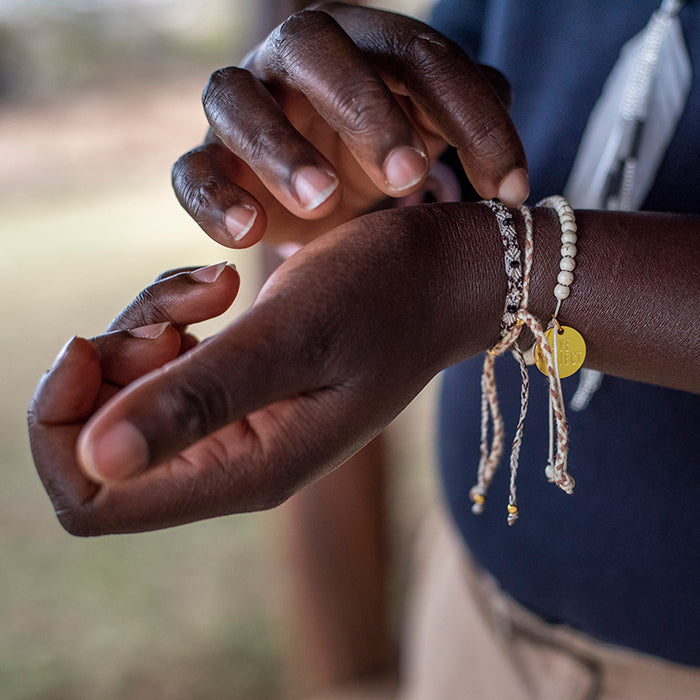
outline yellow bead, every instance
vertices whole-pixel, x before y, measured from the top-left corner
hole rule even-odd
[[[473,502],[480,504],[484,504],[485,502],[485,498],[482,494],[476,493],[471,495],[471,498]]]
[[[514,514],[518,513],[518,509],[516,505],[508,505],[507,507],[508,513],[513,514]]]

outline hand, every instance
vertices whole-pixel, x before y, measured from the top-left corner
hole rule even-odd
[[[241,68],[227,68],[214,72],[203,94],[203,104],[211,129],[204,145],[184,155],[173,168],[173,186],[182,205],[214,240],[231,247],[246,247],[260,240],[267,227],[269,242],[288,240],[303,243],[378,206],[387,197],[404,196],[422,187],[432,161],[449,145],[456,146],[466,172],[478,193],[485,198],[496,196],[513,205],[523,202],[528,193],[526,156],[505,107],[486,75],[504,98],[508,85],[496,70],[476,66],[458,46],[419,21],[401,15],[332,2],[293,15],[252,52]]]
[[[155,283],[145,290],[112,322],[104,335],[91,339],[73,338],[64,348],[51,369],[42,378],[29,407],[29,424],[30,440],[37,469],[62,524],[71,532],[93,533],[91,512],[101,513],[101,528],[109,532],[104,518],[114,518],[113,503],[118,500],[120,510],[129,511],[128,496],[135,492],[142,508],[148,506],[148,478],[120,496],[119,489],[102,488],[87,478],[77,465],[75,447],[77,438],[89,417],[133,381],[174,359],[196,345],[198,341],[187,332],[187,325],[220,315],[230,306],[238,291],[239,277],[234,269],[222,264],[199,269],[178,270],[162,274]]]
[[[30,438],[36,466],[64,526],[77,535],[156,529],[223,514],[272,507],[349,457],[386,425],[441,368],[485,350],[496,342],[506,291],[502,246],[491,211],[478,204],[438,204],[408,209],[389,210],[362,217],[315,240],[283,264],[271,278],[253,307],[223,332],[196,346],[185,325],[222,312],[234,298],[239,280],[230,267],[206,285],[192,272],[169,276],[147,289],[113,324],[110,333],[92,340],[74,339],[40,383],[29,407]],[[610,374],[700,393],[700,335],[689,333],[700,291],[694,263],[700,255],[697,217],[621,212],[578,212],[580,270],[572,296],[566,300],[566,322],[579,330],[588,342],[586,365]],[[530,293],[529,311],[543,321],[553,310],[561,237],[556,217],[550,210],[533,211],[537,236]],[[169,325],[130,332],[123,329],[165,322]],[[659,231],[663,231],[664,255],[658,256]],[[513,213],[522,235],[522,220]]]
[[[149,530],[235,512],[272,507],[349,457],[386,425],[442,367],[481,350],[496,338],[505,284],[497,272],[500,245],[485,207],[458,204],[381,212],[355,221],[314,241],[278,269],[251,310],[219,334],[181,354],[187,323],[224,310],[235,295],[238,277],[227,267],[213,283],[196,282],[187,271],[170,276],[149,287],[111,326],[111,332],[90,341],[75,338],[41,382],[30,405],[30,437],[36,465],[62,524],[72,533],[82,535]],[[474,249],[465,253],[458,230],[465,226],[474,232]],[[153,326],[138,332],[125,329],[168,321],[153,338]]]

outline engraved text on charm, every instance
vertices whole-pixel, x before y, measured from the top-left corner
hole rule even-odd
[[[586,344],[580,333],[573,328],[561,325],[559,332],[555,326],[547,330],[545,335],[552,351],[553,359],[557,364],[560,378],[568,377],[580,369],[585,359],[586,353]],[[543,374],[548,375],[545,357],[538,345],[534,352],[535,364]],[[555,353],[554,336],[555,331],[557,333]]]

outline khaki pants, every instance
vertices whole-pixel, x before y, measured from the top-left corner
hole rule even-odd
[[[604,645],[570,629],[549,625],[522,608],[499,590],[491,578],[474,567],[446,516],[431,517],[418,550],[416,580],[404,655],[401,700],[700,700],[700,668],[686,667],[623,649]]]

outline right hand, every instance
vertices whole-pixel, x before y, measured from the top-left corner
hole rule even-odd
[[[259,241],[267,229],[269,242],[293,241],[303,243],[380,205],[386,197],[402,197],[421,188],[432,162],[450,145],[457,148],[465,171],[479,195],[485,198],[498,197],[511,206],[521,203],[528,195],[527,166],[523,148],[499,93],[507,103],[507,83],[497,71],[475,64],[458,46],[423,23],[398,14],[332,2],[293,15],[248,56],[242,68],[230,67],[214,72],[203,94],[203,104],[211,129],[203,145],[182,156],[173,168],[173,186],[182,205],[215,241],[233,248],[247,247]]]

